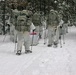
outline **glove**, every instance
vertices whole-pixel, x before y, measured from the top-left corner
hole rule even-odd
[[[62,26],[59,27],[62,28]]]
[[[59,39],[61,39],[61,36],[59,36]]]
[[[14,42],[17,43],[17,41]]]
[[[34,33],[35,29],[33,29],[33,31]]]
[[[29,18],[29,16],[26,17]]]

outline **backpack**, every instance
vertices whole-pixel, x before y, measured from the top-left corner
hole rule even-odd
[[[50,11],[49,17],[48,20],[48,24],[53,25],[57,25],[59,22],[58,17],[58,13],[55,11]]]
[[[21,11],[22,16],[23,15],[27,15],[25,16],[30,17],[32,16],[32,12],[28,10],[25,10]]]
[[[36,13],[38,12],[34,13],[33,18],[32,16],[32,21],[34,24],[34,25],[38,26],[36,25],[40,25],[41,20],[40,17],[40,13]]]
[[[26,15],[19,15],[17,18],[17,23],[15,27],[16,30],[19,31],[28,31],[27,19]]]
[[[17,18],[20,14],[20,10],[19,12],[16,8],[15,10],[12,10],[12,20],[11,18],[13,25],[16,25],[17,19]]]

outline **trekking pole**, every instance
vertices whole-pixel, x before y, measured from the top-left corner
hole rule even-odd
[[[60,48],[62,48],[61,36],[61,34],[59,38],[60,40]]]
[[[65,35],[64,37],[65,33],[64,32],[63,37],[63,44],[65,44]]]
[[[3,39],[3,43],[5,41],[6,35],[6,33]]]
[[[63,31],[63,44],[65,44],[65,33],[66,35],[65,27],[65,23],[63,27],[64,28]]]
[[[46,43],[46,32],[44,28],[44,46]]]
[[[33,33],[32,38],[31,46],[31,50],[32,52],[33,45],[34,35]],[[34,31],[32,32],[34,33]]]
[[[46,11],[45,7],[46,9],[46,4],[45,0],[44,0],[43,4],[44,2],[44,46],[46,43],[47,38],[46,40],[47,36],[46,31],[47,30],[46,27],[46,20],[45,19]]]
[[[17,46],[15,41],[14,53],[18,50],[15,50],[18,48],[15,46]]]
[[[60,42],[60,48],[62,48],[61,36],[62,34],[62,26],[60,26],[60,30],[59,34],[60,34],[59,38]]]
[[[45,28],[44,33],[44,46],[46,43],[47,37],[46,30]]]
[[[14,50],[14,54],[17,50],[17,33],[16,35],[15,39],[16,38]]]

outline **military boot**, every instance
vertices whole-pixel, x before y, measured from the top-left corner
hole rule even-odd
[[[17,55],[21,55],[21,50],[18,50],[16,54]]]
[[[52,44],[49,44],[46,46],[51,47],[52,47]]]
[[[32,53],[32,51],[30,50],[26,50],[25,53],[27,54],[28,53]]]
[[[58,43],[54,42],[54,48],[57,48],[58,47]]]

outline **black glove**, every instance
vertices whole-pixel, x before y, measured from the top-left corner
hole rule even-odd
[[[33,29],[33,31],[34,33],[35,29]]]
[[[17,41],[14,42],[17,43]]]
[[[59,39],[61,39],[61,36],[59,36]]]
[[[26,17],[29,18],[29,16]]]
[[[59,27],[62,28],[62,26]]]

